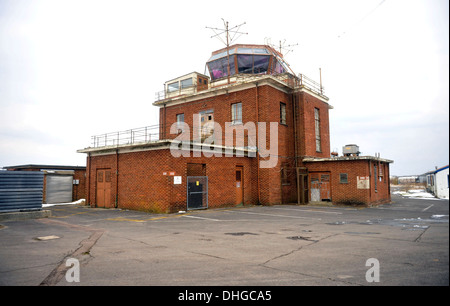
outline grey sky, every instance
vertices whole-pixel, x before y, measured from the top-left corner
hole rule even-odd
[[[231,26],[247,22],[241,29],[249,34],[240,37],[237,42],[261,44],[268,38],[275,44],[286,38],[286,44],[299,44],[285,57],[295,72],[304,74],[318,81],[320,67],[325,91],[335,109],[330,111],[331,148],[342,152],[342,146],[349,143],[358,143],[363,154],[370,155],[380,152],[382,157],[393,159],[391,174],[401,175],[418,174],[448,164],[449,144],[449,39],[449,2],[445,0],[380,0],[228,1],[224,2],[184,1],[159,2],[155,1],[43,0],[0,0],[0,166],[34,163],[84,165],[86,156],[75,151],[89,146],[91,135],[158,124],[158,109],[152,106],[156,92],[162,90],[165,81],[193,71],[204,72],[205,64],[212,51],[225,47],[205,26],[221,27],[223,17]]]

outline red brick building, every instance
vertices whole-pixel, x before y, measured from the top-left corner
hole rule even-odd
[[[166,82],[164,90],[153,104],[160,109],[160,125],[94,136],[92,146],[78,151],[87,154],[87,203],[99,207],[116,207],[149,211],[168,212],[199,208],[257,204],[270,205],[286,203],[304,203],[320,201],[369,205],[390,201],[389,178],[389,160],[368,156],[331,157],[330,147],[329,116],[330,105],[321,85],[302,75],[295,76],[279,52],[266,45],[235,45],[213,52],[207,64],[210,76],[194,72]]]

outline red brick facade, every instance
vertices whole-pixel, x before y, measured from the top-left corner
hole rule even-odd
[[[224,206],[234,206],[236,202],[235,173],[236,167],[243,167],[244,205],[256,204],[256,184],[254,171],[256,159],[244,157],[225,157],[221,158],[211,157],[187,157],[174,158],[168,148],[161,150],[151,150],[119,154],[113,154],[90,157],[88,164],[89,194],[90,204],[97,206],[97,173],[99,169],[107,169],[111,171],[111,200],[109,204],[102,206],[109,208],[116,207],[137,210],[168,213],[186,209],[187,186],[186,181],[190,164],[205,165],[205,174],[208,178],[208,207],[212,208]],[[182,176],[182,184],[173,184],[174,176]]]

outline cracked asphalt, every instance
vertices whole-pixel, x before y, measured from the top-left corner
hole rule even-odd
[[[51,218],[2,222],[0,226],[0,285],[57,286],[138,285],[196,286],[210,285],[225,286],[303,286],[326,285],[332,286],[429,285],[449,286],[449,200],[408,199],[393,196],[393,203],[371,208],[284,205],[267,207],[261,206],[195,211],[184,214],[161,215],[117,209],[99,209],[76,205],[53,206]],[[65,276],[69,268],[65,265],[68,258],[77,258],[80,264],[80,282],[68,282]],[[370,257],[379,260],[379,282],[367,282],[366,273],[370,267],[365,264]]]

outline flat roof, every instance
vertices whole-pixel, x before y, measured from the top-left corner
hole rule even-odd
[[[392,163],[395,161],[389,159],[381,158],[373,156],[344,156],[340,157],[331,157],[327,158],[311,157],[307,157],[303,159],[303,162],[327,162],[346,161],[365,160],[370,160],[384,162],[388,163]]]
[[[444,170],[449,168],[449,165],[445,165],[447,166],[444,166],[433,171],[433,173],[437,173]]]
[[[7,170],[12,169],[35,169],[54,170],[85,170],[87,166],[80,166],[60,165],[51,165],[31,164],[26,164],[26,165],[6,166],[2,168]]]

